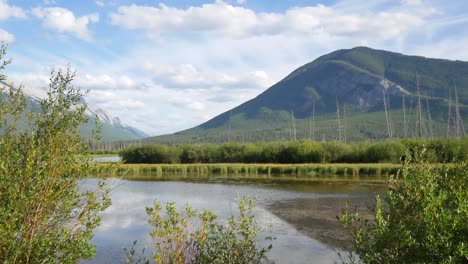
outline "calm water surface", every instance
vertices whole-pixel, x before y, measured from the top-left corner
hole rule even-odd
[[[270,183],[266,184],[252,183],[208,183],[108,180],[108,184],[114,189],[111,194],[112,204],[104,213],[102,224],[95,231],[94,241],[97,245],[97,253],[95,259],[81,263],[124,263],[124,248],[130,248],[134,240],[138,240],[140,244],[146,245],[149,251],[153,248],[149,234],[151,228],[147,222],[145,207],[152,206],[154,201],[167,202],[175,202],[182,208],[188,202],[195,208],[205,208],[214,211],[221,220],[237,212],[237,200],[241,197],[248,195],[256,201],[255,215],[258,222],[266,231],[264,235],[271,235],[277,239],[268,242],[274,245],[268,256],[277,263],[338,263],[337,251],[345,250],[348,244],[345,233],[336,222],[335,218],[347,201],[362,208],[372,201],[375,194],[384,191],[384,186],[359,183],[329,183],[319,182],[303,184]],[[96,180],[87,180],[83,186],[88,187],[96,184]]]
[[[113,155],[111,156],[105,156],[93,157],[91,160],[91,161],[96,162],[117,162],[121,161],[121,160],[120,156]]]

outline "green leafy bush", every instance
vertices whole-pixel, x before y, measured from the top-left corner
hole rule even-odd
[[[410,139],[378,142],[374,143],[364,142],[347,144],[338,141],[318,142],[308,140],[298,141],[251,143],[229,143],[220,145],[208,144],[200,144],[175,146],[157,145],[145,145],[126,149],[119,154],[126,163],[257,163],[282,163],[286,164],[297,163],[399,163],[401,159],[405,157],[405,150],[409,148],[410,154],[423,147],[428,148],[424,156],[429,162],[445,163],[457,160],[466,160],[468,156],[468,137],[460,139]]]
[[[83,115],[87,106],[81,104],[82,94],[71,85],[74,75],[69,72],[58,71],[51,74],[48,97],[40,102],[41,112],[33,112],[27,107],[28,103],[21,90],[10,89],[1,91],[9,95],[0,102],[1,135],[0,143],[0,263],[75,263],[84,258],[91,258],[95,252],[95,246],[89,242],[93,236],[93,229],[99,225],[101,218],[99,214],[109,205],[108,191],[101,181],[97,190],[80,190],[78,181],[89,175],[92,168],[88,158],[84,158],[86,153],[85,143],[79,138],[78,126],[86,121]],[[4,55],[4,47],[1,48],[0,57]]]
[[[377,197],[375,206],[372,211],[374,219],[366,219],[360,216],[357,211],[352,212],[347,207],[337,219],[349,230],[354,242],[354,249],[359,258],[359,262],[368,263],[468,263],[468,167],[466,163],[458,163],[452,166],[440,167],[432,166],[428,163],[421,161],[425,154],[423,151],[407,155],[407,159],[403,167],[396,177],[391,179],[389,190],[384,198]],[[351,256],[352,262],[357,260]]]
[[[184,214],[178,212],[174,203],[166,204],[166,215],[164,215],[161,204],[156,202],[152,208],[146,208],[149,216],[149,222],[153,227],[151,234],[155,242],[155,251],[153,255],[153,262],[160,264],[205,263],[268,263],[267,252],[271,249],[271,245],[265,248],[259,247],[257,239],[260,229],[254,218],[253,212],[254,204],[250,198],[243,198],[239,203],[239,215],[235,217],[230,217],[226,225],[215,222],[216,216],[213,212],[206,210],[199,214],[187,204]],[[135,253],[134,246],[127,253],[126,263],[150,263],[150,260],[146,259]]]
[[[405,147],[402,143],[398,142],[380,142],[370,145],[367,151],[365,158],[365,162],[374,163],[385,162],[398,163],[405,152]]]

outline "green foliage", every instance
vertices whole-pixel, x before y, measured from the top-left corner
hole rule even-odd
[[[1,101],[0,106],[1,127],[4,132],[0,140],[0,263],[75,263],[82,259],[91,258],[95,252],[95,246],[90,243],[93,229],[100,223],[101,218],[99,213],[109,205],[108,191],[102,182],[97,190],[80,190],[78,180],[88,176],[92,168],[88,158],[83,158],[86,153],[85,145],[79,137],[78,126],[86,121],[83,117],[86,106],[80,104],[82,93],[70,85],[74,76],[71,72],[51,72],[48,97],[42,101],[40,113],[26,111],[26,100],[21,90],[9,89],[7,98]],[[17,122],[22,119],[29,120],[26,128],[20,129]],[[5,54],[2,47],[1,55]]]
[[[179,163],[179,154],[176,148],[170,148],[164,145],[145,145],[138,147],[132,147],[124,150],[120,154],[123,160],[130,163]]]
[[[347,156],[345,155],[350,152],[350,150],[349,146],[339,141],[330,141],[332,142],[327,142],[323,143],[323,145],[326,151],[326,156],[325,161],[328,162],[340,162],[343,156]]]
[[[254,202],[248,198],[243,198],[239,203],[239,215],[230,217],[226,225],[215,222],[216,216],[213,212],[206,210],[199,214],[187,204],[184,213],[177,212],[175,203],[166,204],[166,215],[163,214],[161,204],[156,201],[153,208],[146,208],[149,216],[149,222],[153,227],[151,234],[155,242],[155,251],[153,255],[154,262],[159,264],[204,263],[263,263],[268,261],[266,254],[271,249],[271,245],[263,249],[257,244],[257,239],[260,229],[253,216]],[[143,262],[141,257],[137,257],[133,248],[127,252],[127,263],[134,263]]]
[[[302,141],[298,142],[292,142],[284,145],[281,149],[278,154],[278,163],[317,163],[322,162],[326,160],[325,154],[325,150],[322,144],[316,142],[308,141]],[[264,145],[264,149],[268,149],[268,145]]]
[[[398,162],[405,152],[405,147],[400,141],[390,142],[381,142],[370,145],[368,149],[364,158],[364,162]],[[420,140],[417,144],[421,144]]]
[[[387,141],[374,143],[364,142],[347,144],[337,141],[325,142],[321,143],[309,140],[284,142],[256,143],[231,143],[219,145],[209,144],[181,145],[182,146],[149,145],[129,148],[119,153],[126,163],[181,163],[185,164],[196,163],[281,163],[286,164],[307,163],[398,163],[405,155],[405,150],[409,149],[411,153],[418,148],[427,147],[426,158],[429,162],[442,163],[452,162],[456,160],[466,160],[468,156],[468,137],[461,139],[437,139],[425,140],[419,139]]]
[[[407,158],[403,167],[396,177],[391,179],[389,190],[384,198],[377,197],[375,206],[372,211],[374,219],[366,219],[360,216],[357,211],[352,212],[348,207],[344,209],[343,214],[338,217],[339,221],[350,231],[354,241],[355,252],[362,263],[466,263],[468,259],[468,227],[466,223],[468,216],[468,167],[466,163],[458,163],[451,167],[435,167],[422,160],[425,155],[424,151],[412,155],[408,152]]]

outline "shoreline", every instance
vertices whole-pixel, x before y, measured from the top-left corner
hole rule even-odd
[[[314,182],[314,181],[345,182],[356,182],[385,183],[391,175],[395,175],[401,167],[401,164],[381,163],[367,164],[348,164],[340,163],[318,164],[255,164],[233,163],[201,164],[134,164],[112,163],[113,169],[106,171],[110,163],[97,163],[96,173],[107,178],[113,178],[117,177],[129,180],[191,180],[196,181],[217,180],[226,181],[224,180],[269,181]]]

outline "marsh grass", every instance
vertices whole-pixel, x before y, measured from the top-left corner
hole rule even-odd
[[[401,165],[381,163],[375,164],[244,164],[238,163],[228,164],[223,163],[219,164],[118,164],[112,173],[104,172],[99,169],[103,165],[98,164],[96,173],[108,177],[117,177],[132,180],[202,180],[213,178],[263,180],[283,180],[306,181],[322,180],[337,181],[366,181],[385,182],[390,175],[396,174]]]

